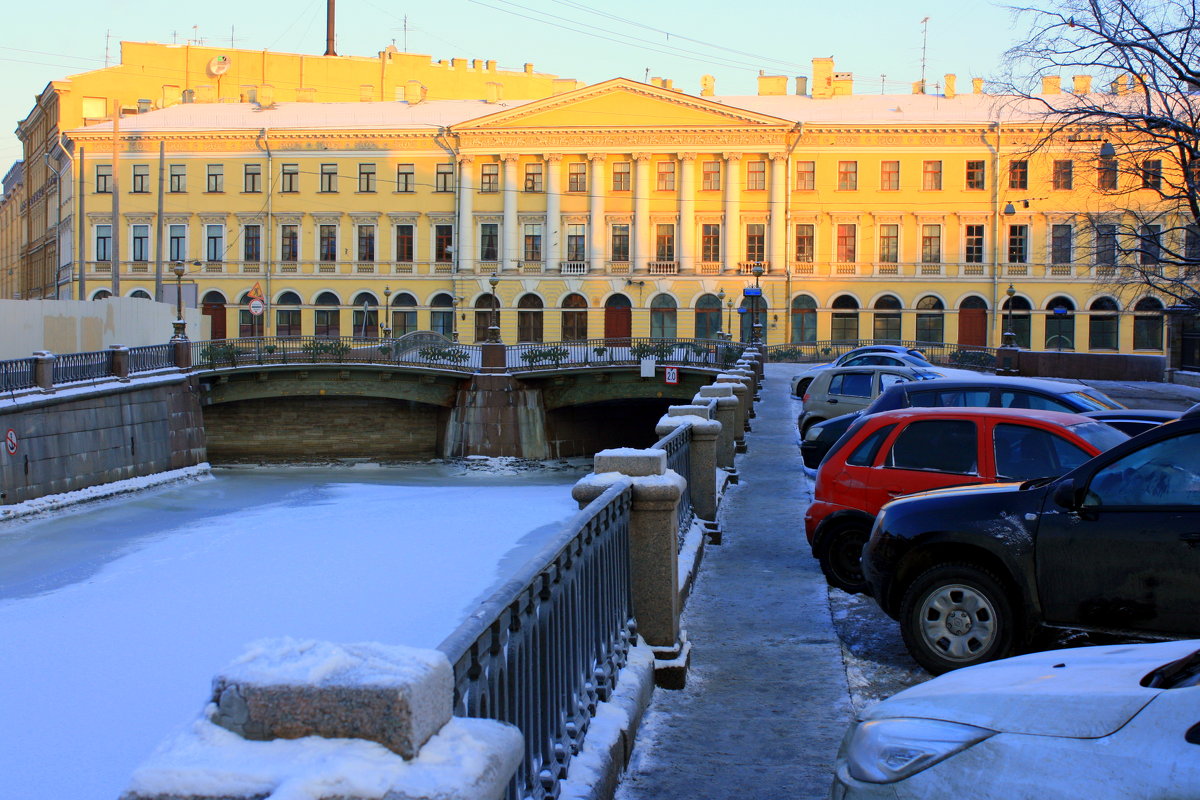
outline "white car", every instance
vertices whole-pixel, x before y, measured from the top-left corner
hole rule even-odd
[[[957,670],[906,690],[867,709],[846,734],[838,756],[830,800],[873,798],[936,800],[1080,800],[1162,800],[1200,797],[1200,640],[1088,647],[1037,653]]]
[[[814,365],[791,379],[792,395],[799,397],[803,395],[806,388],[811,381],[820,371],[834,367],[845,366],[888,366],[928,368],[932,366],[925,358],[921,350],[893,345],[866,345],[851,350],[839,356],[830,363]],[[886,356],[888,358],[861,358],[865,355]]]

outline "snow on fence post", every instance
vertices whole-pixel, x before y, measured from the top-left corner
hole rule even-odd
[[[716,461],[717,467],[733,469],[738,426],[739,400],[734,393],[734,384],[721,383],[702,387],[692,401],[696,404],[705,404],[711,400],[715,400],[716,418],[722,425],[717,446]]]
[[[123,382],[129,381],[130,364],[128,347],[121,345],[109,345],[113,355],[112,366],[112,371],[113,375]]]
[[[743,351],[740,359],[750,362],[756,378],[756,383],[762,383],[764,372],[763,364],[764,358],[763,352],[756,346],[752,346]]]
[[[628,477],[632,484],[632,500],[629,525],[632,606],[638,632],[655,653],[655,682],[666,688],[683,688],[691,648],[679,627],[680,605],[678,581],[678,506],[686,482],[683,477],[668,469],[666,452],[658,449],[617,448],[598,452],[594,460],[594,472],[578,481],[572,490],[572,497],[583,507],[600,495],[614,482]]]
[[[735,424],[735,437],[737,452],[745,452],[746,448],[745,439],[745,432],[751,429],[749,420],[752,415],[753,396],[752,379],[742,374],[725,372],[718,374],[714,380],[714,384],[728,384],[733,386],[734,393],[739,402],[737,418]]]
[[[674,405],[669,407],[666,415],[659,420],[655,430],[657,435],[665,436],[682,424],[690,424],[692,428],[688,482],[692,505],[696,516],[708,524],[716,521],[716,449],[722,426],[719,421],[710,419],[710,406],[706,405]]]
[[[36,385],[44,392],[53,392],[54,383],[53,370],[57,357],[51,351],[35,351],[33,355],[34,359],[34,375]]]

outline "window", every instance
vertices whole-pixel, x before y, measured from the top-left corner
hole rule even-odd
[[[454,164],[438,164],[436,167],[434,192],[454,192]]]
[[[796,191],[811,191],[815,190],[815,162],[811,161],[801,161],[797,162],[796,185]]]
[[[171,193],[181,193],[186,192],[186,165],[180,164],[173,164],[168,167],[169,172],[168,191]]]
[[[1098,163],[1097,172],[1097,185],[1099,189],[1107,191],[1113,191],[1117,189],[1118,183],[1117,173],[1118,167],[1116,158],[1101,158]]]
[[[918,341],[939,343],[944,341],[944,305],[938,297],[926,296],[919,300],[916,306],[916,335]]]
[[[854,341],[858,339],[859,330],[858,319],[858,304],[853,298],[847,295],[842,295],[835,299],[832,305],[833,310],[831,316],[831,334],[834,341]]]
[[[337,226],[332,224],[321,224],[318,231],[319,239],[319,260],[323,262],[333,262],[337,260]]]
[[[314,335],[319,338],[336,338],[340,336],[340,303],[336,295],[329,292],[324,292],[316,299],[316,305],[321,307],[314,310]]]
[[[358,173],[358,192],[367,193],[371,193],[376,192],[376,165],[373,163],[360,163]]]
[[[611,225],[611,240],[610,257],[612,261],[621,262],[625,262],[629,261],[629,224],[619,223]]]
[[[901,333],[901,303],[895,296],[885,295],[877,300],[874,306],[873,323],[873,338],[878,341],[884,341],[899,342]],[[885,361],[881,357],[880,362]]]
[[[299,168],[298,164],[281,164],[280,189],[281,193],[295,193],[299,191]]]
[[[657,191],[674,191],[676,187],[676,164],[672,161],[663,161],[657,163]]]
[[[223,261],[224,249],[224,226],[219,224],[206,225],[206,249],[205,253],[207,262],[219,262]]]
[[[1138,301],[1134,307],[1133,346],[1135,350],[1162,350],[1163,338],[1163,304],[1155,298],[1147,297]]]
[[[1095,264],[1100,265],[1115,265],[1117,252],[1117,229],[1115,224],[1100,224],[1096,226],[1095,249]]]
[[[841,262],[856,262],[856,225],[842,223],[837,225],[837,260]]]
[[[454,332],[454,300],[449,294],[439,294],[433,298],[430,304],[432,308],[430,315],[430,327],[436,333],[449,338],[453,338]]]
[[[967,161],[967,189],[983,189],[985,184],[983,162],[981,161]]]
[[[1118,507],[1143,513],[1152,508],[1177,507],[1171,514],[1177,519],[1191,518],[1193,509],[1200,503],[1200,493],[1196,490],[1200,479],[1196,456],[1197,448],[1196,436],[1185,433],[1144,446],[1098,470],[1089,485],[1085,502],[1087,506]],[[1151,526],[1150,518],[1135,521],[1131,518],[1128,524]],[[1182,562],[1177,562],[1177,569],[1183,570]]]
[[[845,459],[848,465],[865,467],[873,465],[881,445],[895,428],[895,424],[888,424],[871,434]]]
[[[529,163],[525,165],[525,172],[524,191],[528,192],[539,193],[544,191],[543,163]]]
[[[881,161],[880,189],[884,191],[897,191],[900,187],[900,161]]]
[[[393,336],[399,337],[417,330],[417,323],[416,300],[410,293],[402,292],[394,297],[392,301],[392,326]]]
[[[677,334],[677,304],[673,298],[665,294],[660,294],[652,300],[650,310],[650,337],[658,339],[674,339]]]
[[[255,315],[250,312],[248,308],[243,308],[239,310],[239,332],[238,334],[240,338],[255,338],[263,336],[263,317],[259,315]],[[249,304],[250,300],[248,295],[243,298],[242,302],[244,306]]]
[[[857,161],[838,161],[838,190],[843,191],[857,190]]]
[[[435,261],[439,263],[450,263],[452,260],[453,246],[453,225],[447,224],[439,224],[434,226],[434,237]]]
[[[892,264],[898,262],[898,247],[899,225],[889,223],[879,225],[879,253],[878,258],[880,262]]]
[[[95,193],[112,193],[112,169],[111,165],[99,164],[95,166]]]
[[[922,263],[931,264],[941,263],[941,225],[935,224],[923,224],[922,229]]]
[[[482,193],[495,193],[499,191],[499,164],[481,164],[480,186],[479,191]]]
[[[923,162],[923,179],[922,186],[923,190],[942,190],[942,162],[939,160],[928,160]]]
[[[243,227],[243,261],[251,263],[261,262],[261,226],[257,224],[248,224]]]
[[[173,262],[178,261],[185,261],[187,258],[186,238],[187,226],[183,224],[171,224],[168,229],[169,241],[169,260]]]
[[[1161,225],[1142,225],[1139,234],[1139,264],[1150,266],[1159,264],[1161,252]]]
[[[298,240],[299,242],[298,230],[299,226],[294,224],[283,224],[281,227],[281,241],[280,260],[284,262],[294,262],[298,260]]]
[[[1017,346],[1028,349],[1031,345],[1031,305],[1024,297],[1015,296],[1005,300],[1002,307],[1004,331],[1014,333]]]
[[[701,167],[702,174],[701,189],[704,191],[719,191],[721,188],[721,162],[714,160],[702,162]]]
[[[612,168],[612,191],[629,191],[631,186],[630,179],[630,162],[614,162]]]
[[[984,259],[984,236],[985,226],[981,224],[974,224],[965,226],[965,261],[968,263],[983,263]]]
[[[99,262],[106,262],[111,260],[111,243],[112,229],[111,225],[97,225],[95,228],[95,260]]]
[[[1110,298],[1100,297],[1091,304],[1088,322],[1089,326],[1089,350],[1118,350],[1118,313],[1119,309],[1115,301]]]
[[[481,261],[498,261],[498,235],[499,225],[496,223],[482,223],[480,226],[480,249],[479,256]]]
[[[722,315],[723,311],[721,301],[718,297],[712,294],[704,294],[696,300],[694,319],[695,338],[704,340],[720,338],[720,332],[722,328]]]
[[[334,193],[338,191],[338,173],[336,164],[320,164],[320,171],[319,192],[326,193]]]
[[[395,247],[394,258],[396,262],[405,263],[413,263],[415,248],[415,226],[411,224],[396,224],[395,229]]]
[[[795,228],[795,261],[802,263],[812,263],[814,260],[814,248],[815,226],[812,224],[797,224]]]
[[[765,258],[765,225],[760,223],[753,223],[746,226],[746,260],[750,262],[763,262]]]
[[[364,224],[357,226],[357,260],[361,262],[373,262],[375,259],[375,225]]]
[[[1010,225],[1008,236],[1008,263],[1028,263],[1028,225]]]
[[[997,477],[1003,480],[1022,481],[1045,476],[1049,474],[1058,475],[1075,468],[1091,458],[1087,452],[1050,431],[1023,425],[1003,423],[995,426],[993,437]]]
[[[1051,226],[1051,264],[1070,264],[1073,260],[1073,230],[1070,224],[1056,224]]]
[[[1009,189],[1015,189],[1024,190],[1028,188],[1028,162],[1025,160],[1014,160],[1009,162]]]
[[[213,193],[220,193],[224,191],[223,176],[223,165],[219,164],[208,164],[206,170],[206,192]]]
[[[301,298],[293,292],[285,292],[275,304],[276,308],[276,318],[275,335],[282,337],[297,337],[301,335],[301,313],[299,308],[283,308],[279,306],[290,305],[299,306]]]
[[[975,423],[967,420],[925,420],[911,423],[896,437],[884,463],[889,468],[940,472],[955,474],[975,474],[977,469],[977,436]]]
[[[542,244],[542,224],[524,224],[524,260],[528,262],[541,262],[543,259]]]
[[[262,191],[261,176],[262,165],[258,164],[244,164],[244,171],[243,192],[250,193],[259,193]]]
[[[140,224],[131,226],[132,261],[144,262],[148,261],[149,239],[149,225],[142,225]]]
[[[762,160],[753,160],[748,162],[747,167],[747,177],[746,190],[757,191],[761,191],[766,189],[766,162]]]
[[[561,321],[561,340],[566,341],[581,341],[587,339],[587,302],[580,294],[570,294],[565,297],[562,304]]]
[[[568,192],[585,192],[587,189],[586,163],[574,162],[568,164]]]
[[[792,342],[796,343],[805,342],[815,342],[817,333],[816,322],[816,301],[810,296],[801,296],[792,301]]]
[[[701,262],[721,262],[721,232],[720,225],[707,223],[701,225]]]
[[[1056,190],[1073,190],[1073,160],[1056,160],[1053,162],[1052,183],[1052,188]]]
[[[396,192],[410,193],[415,191],[415,168],[414,164],[408,163],[397,164],[396,183]]]
[[[518,300],[517,325],[517,336],[519,342],[543,342],[543,304],[540,298],[533,294],[525,294]]]
[[[574,262],[582,262],[586,260],[586,224],[576,223],[567,225],[567,260]]]
[[[675,228],[674,224],[668,223],[660,223],[656,225],[655,250],[656,260],[662,262],[674,262],[675,258]]]
[[[1162,181],[1162,160],[1148,160],[1143,163],[1142,176],[1142,187],[1155,190],[1160,190]]]
[[[872,374],[868,372],[849,372],[836,375],[831,379],[827,394],[853,397],[868,398],[872,397]]]
[[[143,164],[135,164],[132,168],[132,172],[131,193],[149,193],[149,165]]]
[[[1047,308],[1050,312],[1045,318],[1045,339],[1044,348],[1049,349],[1074,349],[1074,304],[1067,298],[1059,296],[1048,301]]]
[[[1190,262],[1195,262],[1200,261],[1200,228],[1195,225],[1188,225],[1184,227],[1184,259]]]

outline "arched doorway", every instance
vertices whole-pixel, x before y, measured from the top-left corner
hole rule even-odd
[[[1145,297],[1137,301],[1134,307],[1134,341],[1133,345],[1135,350],[1162,350],[1163,344],[1163,303],[1155,297]]]
[[[327,291],[320,294],[317,298],[315,303],[317,307],[314,312],[314,335],[319,338],[340,338],[340,301],[336,294]]]
[[[893,295],[885,295],[878,298],[874,304],[873,325],[873,337],[875,341],[898,343],[901,338],[901,301]]]
[[[1119,308],[1115,300],[1109,297],[1099,297],[1090,305],[1088,350],[1109,350],[1114,351],[1118,349],[1119,329]]]
[[[227,338],[225,298],[223,294],[217,291],[209,291],[204,296],[202,302],[202,316],[209,318],[211,339],[223,339]]]
[[[411,294],[406,292],[400,292],[392,299],[391,307],[392,336],[398,337],[417,330],[416,298]]]
[[[858,302],[852,297],[848,295],[841,295],[832,302],[831,327],[831,337],[835,342],[844,343],[858,342],[859,336],[859,325]]]
[[[238,321],[238,338],[261,338],[264,334],[264,318],[262,314],[255,315],[250,311],[249,306],[252,298],[249,292],[243,294],[239,302]]]
[[[1047,303],[1047,309],[1049,313],[1046,318],[1045,349],[1064,349],[1073,350],[1075,346],[1074,338],[1075,334],[1074,303],[1070,298],[1063,296],[1056,296]]]
[[[651,301],[650,318],[650,337],[658,339],[674,339],[677,334],[676,320],[677,316],[677,303],[669,294],[659,294]]]
[[[499,312],[498,299],[493,293],[487,293],[480,296],[475,302],[474,321],[474,334],[476,342],[488,342],[488,330],[495,319],[498,325]]]
[[[754,326],[756,320],[759,325],[759,334],[765,344],[767,333],[767,328],[766,324],[768,308],[765,298],[758,296],[744,297],[738,309],[739,323],[739,339],[743,342],[750,342],[754,334]]]
[[[971,296],[966,298],[960,303],[958,318],[958,346],[963,347],[984,347],[987,343],[987,302],[978,296]]]
[[[301,299],[298,294],[292,291],[284,291],[274,303],[276,320],[275,327],[275,335],[279,337],[299,337],[301,333],[301,313],[300,309]]]
[[[431,330],[449,339],[455,339],[454,299],[450,294],[440,293],[431,298],[430,324]]]
[[[622,339],[627,339],[631,338],[632,318],[632,305],[630,299],[622,294],[615,294],[608,298],[605,304],[604,325],[604,336],[605,340]]]
[[[721,301],[717,296],[710,294],[704,294],[696,301],[695,314],[695,339],[716,339],[721,330],[721,316],[722,312]]]
[[[916,306],[917,310],[916,321],[916,337],[918,342],[939,343],[944,342],[944,305],[941,299],[931,295],[927,295],[919,300]]]
[[[1031,316],[1032,306],[1026,298],[1015,295],[1011,298],[1006,300],[1003,306],[1005,314],[1003,323],[1006,331],[1013,334],[1014,342],[1018,347],[1031,348]]]

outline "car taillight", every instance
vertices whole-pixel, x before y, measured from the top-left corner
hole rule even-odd
[[[810,397],[809,393],[805,393],[802,398],[802,403],[807,403]]]

